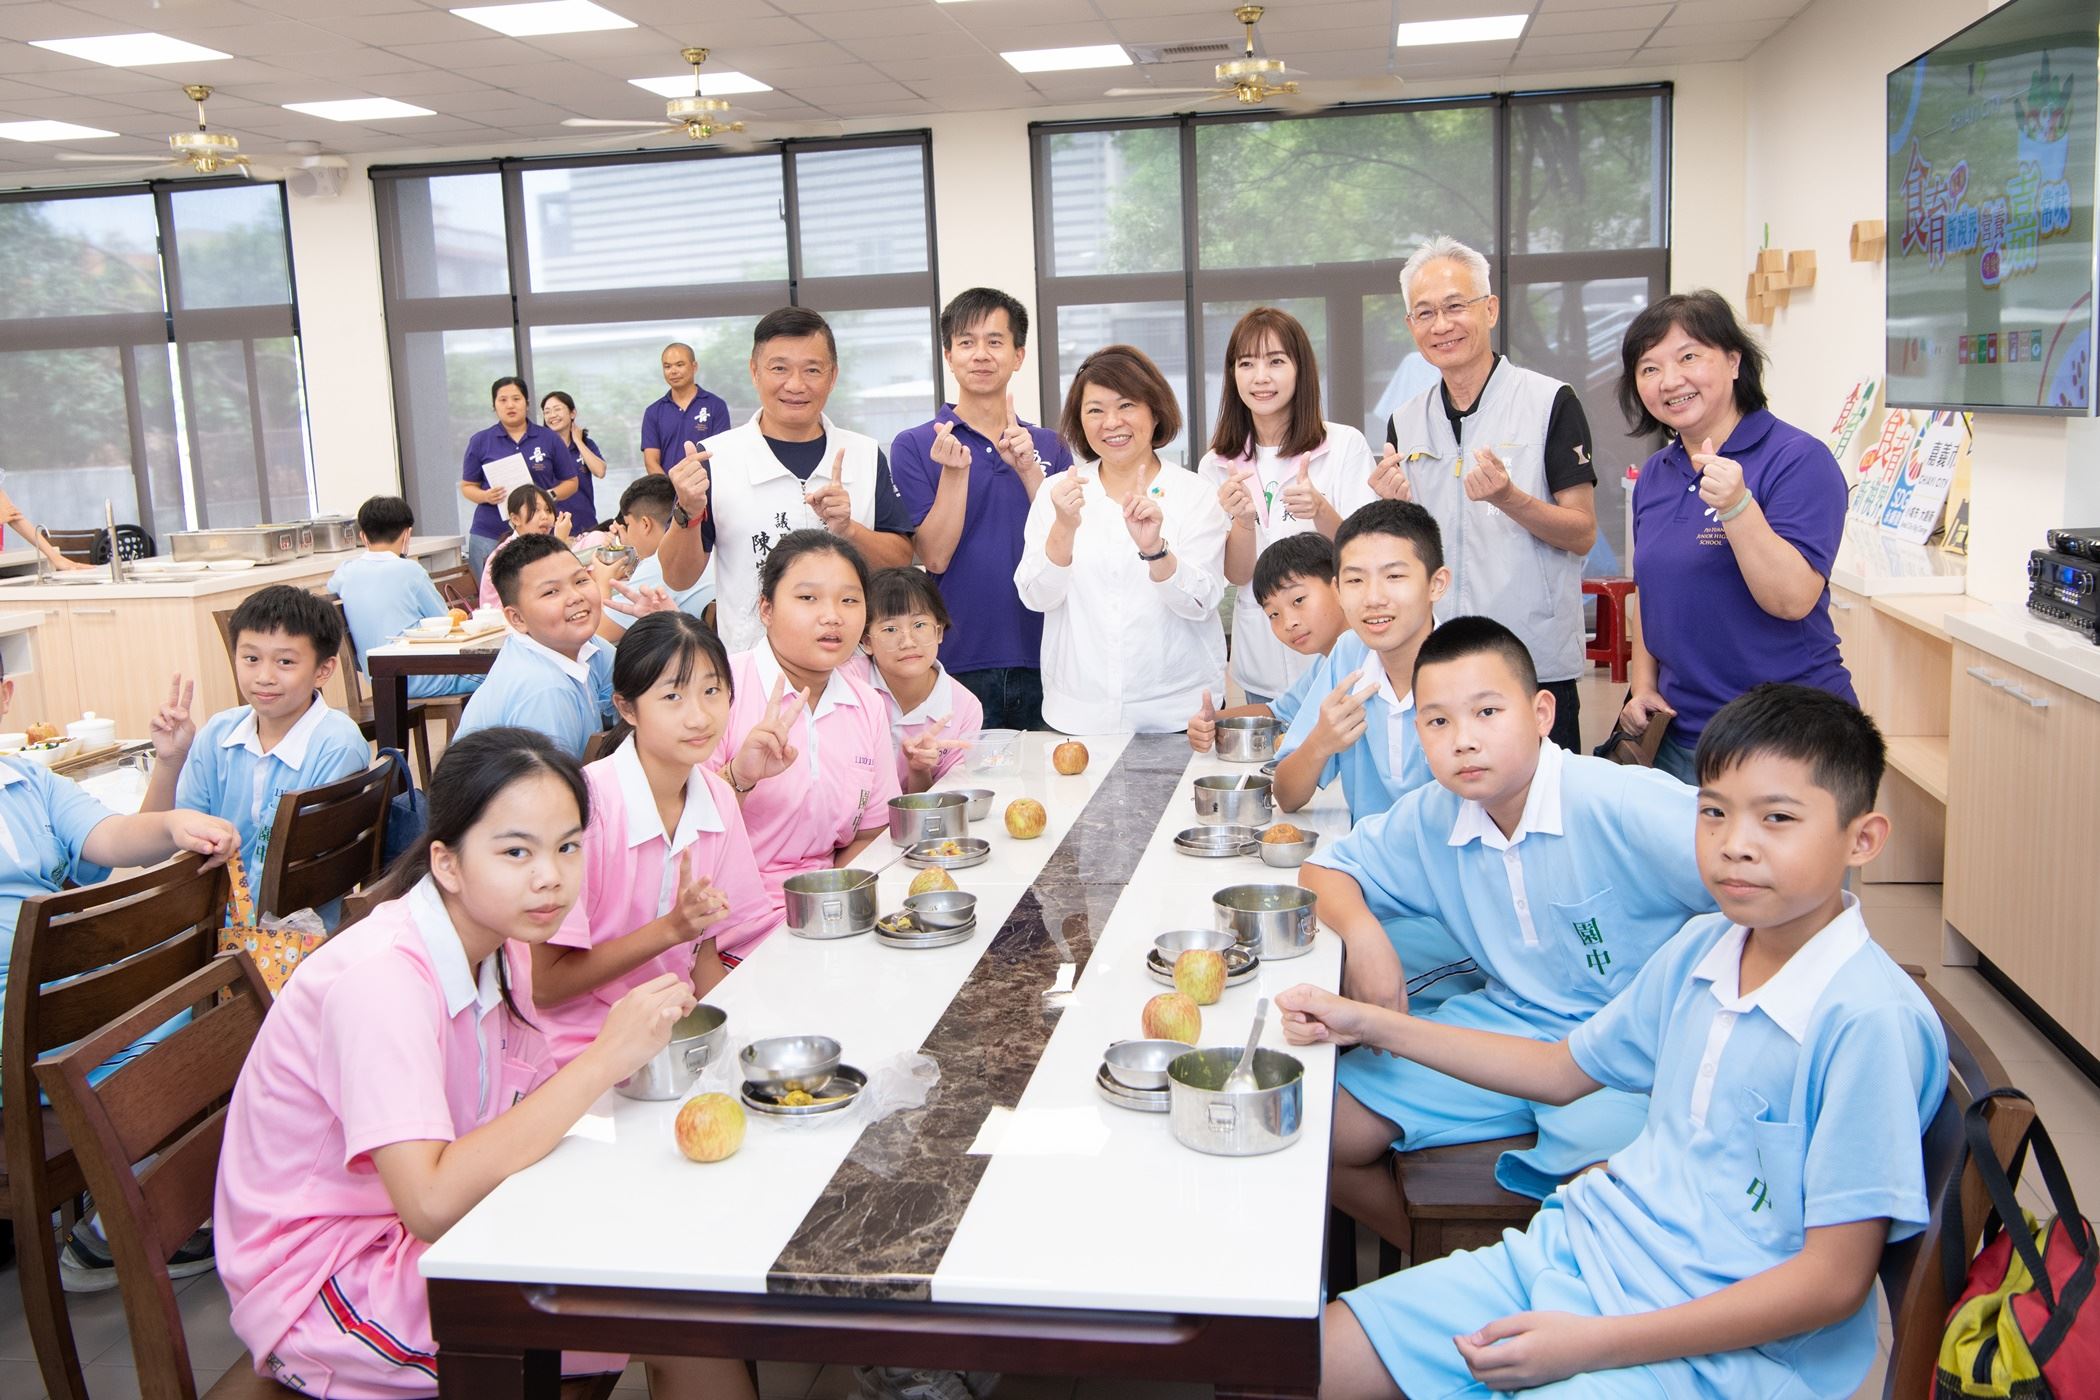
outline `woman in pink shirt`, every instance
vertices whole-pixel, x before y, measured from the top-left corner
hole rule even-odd
[[[848,866],[887,825],[887,804],[900,790],[886,702],[864,681],[847,668],[865,631],[868,570],[855,546],[823,530],[792,531],[777,541],[761,570],[759,617],[767,640],[730,658],[735,687],[727,731],[716,752],[717,770],[737,795],[777,924],[785,910],[779,889],[788,876],[807,871]]]
[[[232,1325],[263,1375],[307,1394],[370,1400],[433,1394],[437,1364],[420,1254],[508,1176],[545,1156],[600,1095],[667,1043],[673,1023],[696,1001],[685,979],[660,975],[623,996],[588,1047],[557,1071],[543,1035],[519,1008],[532,1003],[529,947],[559,929],[580,887],[589,793],[574,760],[534,732],[499,726],[468,735],[449,747],[431,783],[427,840],[402,858],[383,885],[403,892],[311,955],[272,1006],[237,1083],[225,1129],[214,1210],[218,1268],[232,1302]],[[660,1397],[750,1397],[747,1373],[736,1361],[649,1360],[652,1393]],[[625,1357],[567,1354],[564,1370],[585,1373],[622,1369]]]
[[[727,726],[730,703],[730,662],[718,638],[694,617],[675,611],[640,618],[617,646],[613,671],[614,706],[633,732],[609,755],[584,769],[594,818],[586,834],[582,893],[560,931],[532,950],[535,998],[557,1062],[565,1063],[588,1046],[613,1005],[632,988],[667,972],[689,981],[696,996],[705,995],[776,923],[734,795],[723,780],[696,766],[712,754]]]
[[[866,650],[872,665],[863,675],[887,702],[900,783],[905,792],[926,792],[962,760],[969,736],[983,726],[983,709],[978,697],[947,674],[939,661],[939,646],[949,625],[949,613],[929,574],[915,566],[879,570],[871,580]]]

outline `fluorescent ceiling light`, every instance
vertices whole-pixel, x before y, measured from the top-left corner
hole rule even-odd
[[[340,122],[358,122],[433,115],[433,110],[388,98],[359,98],[282,104],[286,110]]]
[[[1505,15],[1402,23],[1398,25],[1395,43],[1399,47],[1440,45],[1516,39],[1521,36],[1530,16],[1525,14]]]
[[[78,38],[30,41],[33,46],[110,66],[129,67],[225,60],[229,54],[156,33],[148,32]]]
[[[772,91],[771,86],[740,72],[723,71],[702,74],[699,80],[699,93],[705,96],[722,96]],[[630,84],[666,98],[688,97],[694,94],[694,76],[690,73],[680,75],[654,78],[629,79]]]
[[[1132,64],[1132,58],[1122,46],[1114,44],[1003,52],[1000,56],[1019,72],[1031,73],[1127,66]]]
[[[538,3],[505,4],[452,9],[454,15],[512,37],[528,37],[637,27],[634,23],[588,0],[542,0]]]
[[[115,132],[53,120],[32,120],[0,123],[0,139],[22,142],[50,142],[107,138],[117,136]]]

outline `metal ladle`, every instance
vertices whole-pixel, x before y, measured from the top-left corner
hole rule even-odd
[[[1256,1050],[1264,1025],[1269,1004],[1268,997],[1258,999],[1251,1028],[1240,1058],[1221,1087],[1222,1092],[1231,1093],[1254,1092],[1260,1087],[1253,1069]]]

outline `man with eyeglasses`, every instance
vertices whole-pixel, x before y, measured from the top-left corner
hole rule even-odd
[[[892,481],[886,455],[873,438],[838,427],[824,411],[839,374],[835,336],[823,316],[805,307],[784,307],[765,316],[754,330],[750,373],[761,408],[749,420],[709,439],[705,450],[690,439],[668,473],[678,499],[671,530],[660,551],[665,589],[675,593],[695,585],[711,557],[716,559],[717,631],[730,653],[752,649],[765,637],[759,618],[759,572],[775,543],[795,529],[822,528],[852,542],[872,569],[908,565],[912,557],[911,521]]]
[[[1585,665],[1581,589],[1584,560],[1597,537],[1590,427],[1571,386],[1514,365],[1493,350],[1492,333],[1500,314],[1484,256],[1456,240],[1441,235],[1424,244],[1406,261],[1399,278],[1415,345],[1440,374],[1440,383],[1411,399],[1389,419],[1384,452],[1369,481],[1380,497],[1421,502],[1437,519],[1453,580],[1436,610],[1437,618],[1484,613],[1515,631],[1532,655],[1541,686],[1555,696],[1552,741],[1571,751],[1581,748],[1577,679]]]

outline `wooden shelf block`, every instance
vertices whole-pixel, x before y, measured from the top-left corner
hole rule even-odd
[[[1850,258],[1856,262],[1879,262],[1885,253],[1886,235],[1885,222],[1881,220],[1861,220],[1852,225],[1850,236]]]
[[[1945,736],[1899,736],[1886,739],[1889,766],[1907,778],[1927,795],[1943,804],[1947,801],[1949,781],[1949,739]]]
[[[1785,272],[1787,255],[1784,249],[1772,248],[1760,249],[1757,256],[1756,269],[1759,273]]]
[[[1788,287],[1795,289],[1809,288],[1814,285],[1816,277],[1816,255],[1813,250],[1799,250],[1788,253],[1787,266]]]

